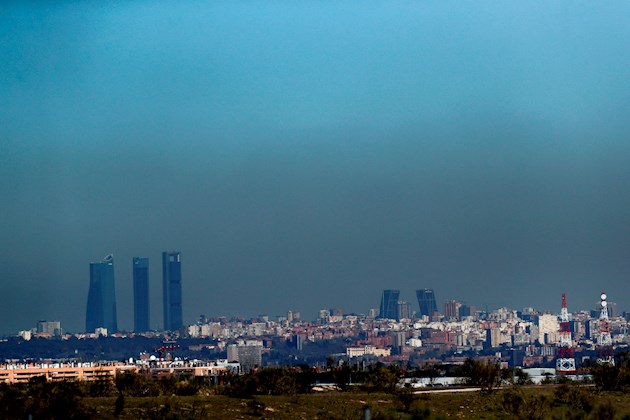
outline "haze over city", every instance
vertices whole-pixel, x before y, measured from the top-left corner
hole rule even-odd
[[[299,310],[305,319],[315,318],[318,309],[340,307],[351,313],[378,307],[382,289],[401,289],[401,298],[413,303],[415,289],[433,288],[439,303],[458,298],[478,307],[533,307],[558,311],[561,292],[567,292],[572,309],[593,309],[602,290],[625,311],[630,297],[630,140],[630,49],[629,4],[552,3],[358,2],[324,3],[163,1],[122,3],[74,2],[4,2],[0,7],[0,268],[0,334],[12,333],[42,319],[59,319],[68,331],[84,330],[90,263],[114,253],[119,328],[131,329],[133,321],[132,256],[150,258],[151,321],[161,326],[161,252],[181,251],[184,323],[192,323],[199,314],[253,316]]]

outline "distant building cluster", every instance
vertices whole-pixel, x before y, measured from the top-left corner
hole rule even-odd
[[[142,257],[133,258],[134,300],[134,333],[116,332],[116,305],[114,297],[114,258],[110,254],[100,262],[90,264],[90,287],[86,320],[87,334],[78,334],[77,338],[91,338],[108,335],[132,337],[136,334],[174,338],[204,339],[202,344],[190,346],[190,351],[225,352],[229,362],[237,363],[242,373],[261,367],[273,356],[274,348],[286,353],[287,349],[299,354],[312,343],[332,342],[343,343],[343,352],[337,347],[337,356],[355,359],[377,359],[384,362],[406,361],[421,364],[436,361],[458,363],[471,355],[494,358],[512,366],[533,367],[555,366],[566,373],[577,371],[583,360],[590,359],[612,363],[614,351],[630,347],[628,332],[629,313],[618,314],[616,306],[603,292],[593,310],[569,313],[564,293],[560,313],[541,312],[529,307],[519,311],[504,307],[491,311],[482,311],[461,301],[448,299],[439,311],[434,289],[416,289],[417,311],[412,310],[411,304],[400,299],[400,290],[388,289],[381,291],[380,308],[372,308],[365,314],[345,314],[342,308],[321,309],[313,321],[304,320],[299,311],[292,309],[274,319],[264,314],[250,319],[200,316],[198,321],[191,325],[183,326],[181,290],[181,260],[179,252],[164,252],[162,256],[164,332],[147,332],[149,324],[149,260]],[[64,334],[59,321],[40,321],[34,329],[20,332],[21,337],[70,338],[70,334]]]
[[[97,331],[101,334],[114,333],[118,331],[115,290],[114,267],[114,257],[110,254],[101,261],[90,263],[90,281],[86,314],[86,333],[93,333]],[[162,253],[163,293],[163,302],[164,330],[175,331],[183,328],[181,257],[179,252],[171,251]],[[149,278],[149,259],[145,257],[134,257],[132,261],[134,300],[134,332],[150,331]]]
[[[33,328],[29,330],[20,331],[18,335],[24,339],[29,340],[34,337],[39,338],[54,338],[61,337],[63,334],[60,321],[50,321],[42,320],[37,322],[37,325]]]

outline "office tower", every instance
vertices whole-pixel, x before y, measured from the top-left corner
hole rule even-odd
[[[398,301],[397,304],[397,320],[399,321],[402,319],[411,319],[412,317],[412,313],[411,306],[408,302],[404,301]]]
[[[133,272],[134,306],[134,332],[141,332],[150,331],[149,287],[149,271],[148,273],[149,262],[148,258],[140,257],[134,257],[132,262]]]
[[[433,289],[421,289],[416,291],[420,311],[419,312],[419,316],[432,316],[437,310],[435,295]]]
[[[444,315],[446,319],[450,320],[454,319],[459,320],[460,318],[460,310],[462,306],[461,302],[459,302],[455,300],[450,300],[445,303],[444,308]]]
[[[86,332],[93,333],[98,328],[106,328],[109,333],[113,333],[118,330],[117,325],[114,274],[114,260],[113,255],[109,254],[100,262],[90,263],[90,282],[86,314]]]
[[[398,319],[398,300],[400,292],[399,290],[388,290],[383,290],[380,308],[380,313],[378,317],[388,319]]]
[[[182,317],[182,299],[181,276],[181,258],[179,252],[162,252],[163,274],[163,303],[164,329],[170,331],[178,330],[183,326]]]

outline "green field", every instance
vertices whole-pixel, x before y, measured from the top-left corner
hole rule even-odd
[[[133,398],[125,398],[122,411],[118,417],[114,415],[116,397],[98,398],[82,398],[82,402],[96,418],[119,418],[126,419],[150,418],[195,419],[248,419],[255,418],[280,419],[362,419],[366,406],[370,406],[372,419],[470,418],[503,419],[517,418],[528,419],[544,418],[567,419],[621,419],[630,418],[630,396],[625,393],[597,393],[593,387],[549,385],[545,386],[515,387],[496,391],[490,394],[472,393],[417,395],[407,411],[398,395],[381,393],[347,392],[337,392],[291,396],[256,396],[252,398],[233,398],[221,395]]]

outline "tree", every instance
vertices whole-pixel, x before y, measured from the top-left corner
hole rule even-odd
[[[527,420],[543,419],[548,418],[550,408],[548,399],[543,395],[538,396],[525,394],[520,387],[509,387],[501,394],[501,405],[503,409],[511,418]]]
[[[530,378],[528,373],[524,371],[520,368],[516,368],[514,372],[515,380],[515,384],[520,385],[522,385],[531,384],[532,382]]]
[[[297,391],[299,394],[310,393],[314,384],[316,379],[316,373],[307,366],[303,366],[299,372],[294,372],[293,376],[297,386]]]
[[[382,392],[393,393],[396,389],[399,380],[400,370],[395,366],[385,367],[381,366],[373,369],[366,376],[363,387],[368,392]]]
[[[498,364],[489,362],[485,363],[472,359],[467,359],[462,367],[462,376],[466,377],[465,383],[469,385],[481,387],[483,392],[491,392],[501,384],[501,369]]]
[[[82,392],[80,385],[76,382],[70,381],[52,382],[48,382],[45,377],[35,377],[30,380],[27,389],[27,398],[24,402],[24,414],[31,415],[35,418],[62,419],[76,419],[89,418],[92,414],[82,404],[80,399]]]
[[[333,369],[332,374],[333,379],[338,388],[343,391],[347,390],[351,380],[351,370],[347,363],[343,363],[342,367],[335,369]]]
[[[597,389],[601,391],[609,391],[617,389],[618,386],[617,379],[619,371],[619,367],[608,363],[599,363],[592,366],[590,371],[592,375],[594,383]]]
[[[161,393],[157,383],[146,376],[132,372],[124,372],[116,376],[116,382],[115,380],[116,387],[119,391],[133,397],[142,397],[157,396]]]
[[[405,386],[396,391],[396,396],[403,406],[404,412],[408,413],[410,411],[411,407],[416,399],[416,397],[411,387]]]
[[[249,374],[243,375],[227,374],[224,379],[226,384],[224,390],[225,394],[232,397],[247,398],[253,396],[257,391],[257,377],[253,374]]]
[[[257,380],[258,386],[257,390],[262,394],[277,395],[295,395],[297,392],[297,384],[293,376],[286,369],[272,368],[267,368],[255,373]]]
[[[125,401],[124,400],[124,394],[120,391],[119,394],[115,402],[115,407],[114,414],[115,416],[119,416],[121,415],[124,408]]]

